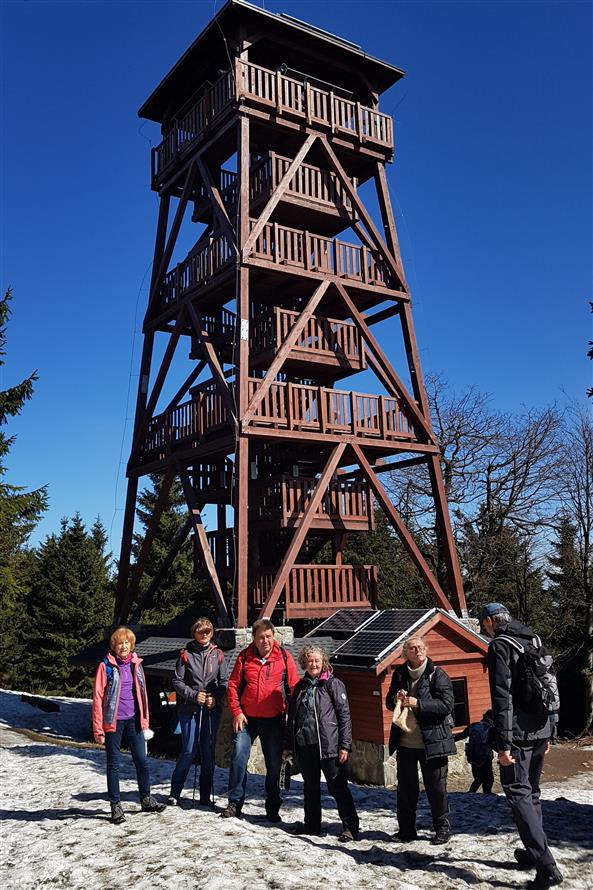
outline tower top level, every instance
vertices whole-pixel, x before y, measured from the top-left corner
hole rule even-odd
[[[272,70],[281,69],[297,79],[302,79],[333,90],[347,98],[368,102],[371,97],[377,97],[405,75],[403,70],[367,54],[360,46],[287,15],[273,13],[242,0],[228,0],[167,74],[140,109],[139,116],[163,124],[175,114],[208,82],[214,83],[223,71],[231,66],[233,57],[248,49],[250,61]]]

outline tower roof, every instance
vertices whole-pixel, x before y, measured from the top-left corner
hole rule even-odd
[[[307,62],[307,74],[347,89],[362,81],[380,95],[405,75],[403,70],[369,55],[358,45],[285,14],[273,13],[242,0],[228,0],[166,75],[139,110],[139,116],[160,123],[167,116],[182,106],[205,80],[216,78],[218,69],[230,67],[232,55],[229,45],[239,39],[241,32],[247,37],[258,38],[254,51],[256,56],[262,42],[266,67],[275,67],[284,64],[293,69],[301,68],[304,56]],[[315,60],[319,63],[316,71]]]

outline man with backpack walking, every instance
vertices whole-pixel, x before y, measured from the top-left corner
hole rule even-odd
[[[514,854],[519,867],[536,869],[536,877],[526,885],[533,890],[540,890],[560,884],[563,879],[550,850],[543,827],[540,797],[540,781],[545,755],[556,732],[558,702],[557,687],[550,656],[545,653],[540,640],[531,628],[512,618],[505,606],[499,603],[489,603],[481,610],[480,619],[483,633],[491,638],[488,653],[488,667],[495,731],[495,747],[497,751],[502,787],[511,807],[514,819],[524,848],[517,849]]]
[[[233,723],[233,743],[229,773],[228,804],[221,814],[223,818],[240,817],[245,795],[248,762],[252,744],[259,736],[266,766],[266,818],[273,823],[282,821],[280,815],[281,798],[279,785],[284,734],[285,715],[289,698],[300,677],[292,655],[276,643],[274,625],[268,618],[256,620],[252,627],[253,642],[238,655],[228,683],[228,701]]]

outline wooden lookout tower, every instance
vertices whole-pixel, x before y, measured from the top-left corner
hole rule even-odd
[[[152,150],[152,186],[160,205],[144,334],[116,598],[116,621],[127,621],[156,529],[175,476],[181,479],[189,516],[146,595],[150,597],[188,535],[194,533],[196,565],[208,580],[219,625],[245,627],[257,616],[273,616],[278,623],[325,618],[340,607],[370,609],[376,602],[377,566],[344,564],[345,537],[372,529],[374,501],[383,509],[441,609],[465,616],[465,603],[413,325],[410,295],[402,264],[385,171],[394,154],[393,120],[379,109],[379,96],[403,76],[402,71],[363,52],[360,47],[299,21],[237,0],[229,0],[165,77],[139,111],[140,116],[162,125],[162,142]],[[445,573],[438,581],[385,491],[381,473],[423,463],[428,468]],[[161,476],[160,494],[138,560],[129,568],[139,479],[148,473]],[[178,352],[186,358],[187,376],[170,387]],[[378,332],[388,318],[392,364],[381,347]],[[373,219],[360,195],[374,189],[379,210]],[[331,562],[315,563],[315,555],[330,541]],[[155,347],[157,336],[166,343],[159,353]],[[354,386],[354,375],[361,375],[365,385]]]

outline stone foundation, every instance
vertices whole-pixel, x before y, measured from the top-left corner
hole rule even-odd
[[[243,649],[253,642],[251,627],[246,628],[217,628],[215,631],[215,639],[220,648],[226,651],[234,649]],[[292,627],[288,626],[280,626],[275,628],[275,638],[279,644],[290,644],[294,642],[294,631]]]

